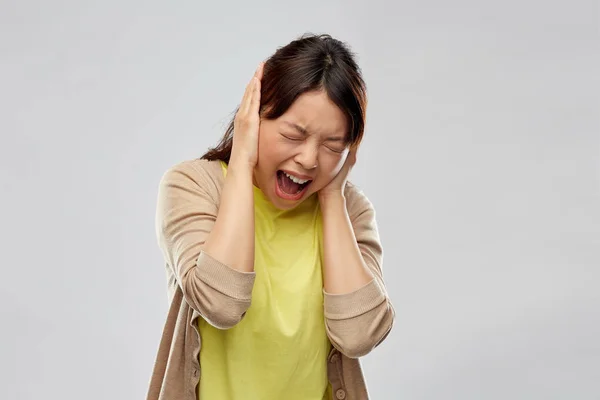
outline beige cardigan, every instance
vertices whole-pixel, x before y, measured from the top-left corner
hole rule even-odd
[[[201,315],[212,324],[223,329],[231,328],[242,319],[251,302],[251,296],[255,275],[234,270],[202,252],[202,246],[216,219],[224,180],[220,162],[195,159],[182,162],[168,169],[160,180],[156,218],[156,227],[159,245],[164,257],[168,283],[170,304],[147,396],[147,400],[196,400],[200,374],[199,353],[201,344],[196,319]],[[388,335],[394,322],[395,312],[387,295],[381,274],[382,251],[376,225],[374,208],[364,194],[349,182],[345,191],[346,205],[363,258],[375,276],[374,280],[354,292],[338,295],[324,293],[324,309],[326,330],[333,347],[328,357],[328,378],[332,386],[334,399],[363,400],[368,396],[358,357],[366,355]]]

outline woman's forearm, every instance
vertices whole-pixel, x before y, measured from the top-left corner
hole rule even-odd
[[[324,252],[324,290],[331,294],[344,294],[357,290],[370,282],[373,278],[361,255],[346,207],[346,201],[343,195],[326,197],[320,200],[320,206],[322,211]]]
[[[216,221],[204,245],[204,250],[207,254],[226,265],[241,272],[254,272],[255,227],[254,220],[253,171],[250,166],[237,167],[230,164],[226,176]]]

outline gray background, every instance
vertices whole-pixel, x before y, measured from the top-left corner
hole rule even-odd
[[[375,1],[232,2],[78,1],[5,1],[0,2],[0,201],[2,269],[0,284],[0,383],[2,399],[137,399],[144,398],[167,308],[166,281],[153,227],[158,178],[170,165],[197,156],[218,140],[258,62],[303,32],[327,32],[351,44],[364,71],[370,94],[366,137],[353,177],[376,205],[386,255],[384,269],[389,291],[397,310],[396,328],[384,344],[363,360],[373,399],[600,399],[600,156],[598,4],[594,1],[400,2],[393,5]]]

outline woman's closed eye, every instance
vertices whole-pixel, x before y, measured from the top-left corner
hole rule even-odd
[[[328,144],[324,144],[325,147],[329,150],[335,153],[343,153],[346,148],[347,147],[343,145],[340,143],[336,143],[339,141],[331,141],[334,143]],[[303,136],[285,133],[280,133],[280,135],[286,139],[291,141],[298,142],[302,141],[306,138]]]
[[[287,139],[293,141],[301,141],[305,138],[299,136],[295,136],[295,135],[281,133],[282,136]]]
[[[330,139],[326,140],[325,144],[325,148],[326,147],[333,152],[338,153],[343,153],[346,149],[348,147],[345,141],[341,140],[337,138],[333,138],[335,139]]]
[[[342,147],[335,147],[330,145],[326,145],[327,148],[332,151],[336,153],[343,153],[345,149],[345,147],[341,148]]]

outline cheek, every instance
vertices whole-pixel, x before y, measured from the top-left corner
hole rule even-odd
[[[273,167],[280,163],[282,158],[284,154],[284,149],[282,149],[280,144],[272,141],[270,142],[266,141],[262,143],[259,143],[258,154],[259,158],[259,162],[265,167],[269,166]]]
[[[259,163],[265,164],[269,162],[273,157],[275,150],[276,144],[274,135],[271,128],[269,127],[269,123],[262,123],[265,125],[261,127],[259,132],[258,147],[258,151]]]
[[[346,153],[343,153],[339,154],[330,154],[330,156],[327,163],[327,170],[332,177],[336,176],[342,168],[347,157]]]
[[[314,187],[315,191],[319,190],[328,184],[339,172],[343,166],[345,158],[346,157],[335,155],[328,157],[322,157],[323,161],[320,163],[320,167],[319,176]]]
[[[259,136],[258,153],[258,163],[256,169],[261,185],[270,185],[270,181],[274,178],[275,172],[284,160],[289,151],[277,138],[267,134]]]

